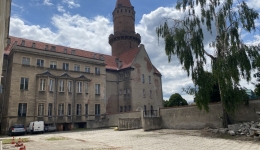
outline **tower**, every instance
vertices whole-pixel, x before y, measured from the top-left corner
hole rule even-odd
[[[137,48],[138,46],[141,42],[141,36],[137,33],[135,33],[135,12],[134,8],[131,4],[130,0],[117,0],[117,2],[114,10],[112,14],[113,14],[114,30],[114,34],[109,35],[109,44],[111,45],[112,51],[112,56],[116,56],[117,57],[119,56],[126,51],[130,50],[131,49]]]

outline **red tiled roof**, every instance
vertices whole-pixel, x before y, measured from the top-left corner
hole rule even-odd
[[[122,67],[119,69],[123,69],[126,68],[131,67],[132,64],[136,56],[139,51],[139,48],[134,48],[136,49],[132,49],[125,52],[119,56],[119,60],[123,61],[122,62]]]
[[[8,55],[12,49],[12,48],[16,41],[16,43],[19,47],[24,39],[24,42],[25,40],[24,47],[28,47],[31,48],[34,42],[35,44],[35,49],[41,50],[45,50],[46,45],[48,45],[48,49],[50,50],[52,46],[55,46],[55,51],[51,51],[53,52],[60,53],[64,53],[64,49],[67,49],[67,55],[75,55],[81,57],[93,59],[99,59],[101,55],[102,56],[104,57],[106,66],[106,69],[117,70],[124,69],[132,66],[132,64],[135,58],[139,51],[139,48],[132,49],[125,52],[119,56],[119,60],[122,61],[122,65],[119,69],[116,62],[116,56],[112,56],[83,50],[72,48],[67,47],[53,44],[36,41],[10,36],[9,37],[11,41],[5,49],[4,53]],[[153,65],[155,72],[155,73],[160,74],[160,73]],[[71,54],[72,49],[73,50],[75,50],[75,54]],[[96,58],[93,57],[95,53],[96,57]]]
[[[81,57],[93,59],[99,59],[101,55],[102,56],[105,58],[105,63],[107,64],[106,66],[110,68],[114,68],[117,66],[115,62],[115,58],[116,57],[103,54],[97,53],[92,52],[78,49],[74,48],[71,48],[63,46],[47,43],[21,38],[10,36],[9,37],[11,41],[11,43],[6,47],[4,53],[8,55],[10,52],[15,42],[17,42],[17,44],[19,47],[24,39],[25,43],[24,47],[32,47],[33,43],[35,43],[35,49],[41,50],[45,50],[45,46],[48,45],[48,49],[50,50],[52,46],[56,46],[55,47],[56,50],[52,52],[60,53],[64,53],[64,49],[67,49],[67,53],[65,54],[71,55],[75,55]],[[71,54],[72,50],[75,50],[75,54]],[[95,53],[96,57],[96,58],[93,57]],[[113,61],[114,59],[114,63]]]
[[[117,0],[116,7],[115,5],[116,9],[119,3],[120,4],[123,6],[128,7],[132,7],[130,0]]]

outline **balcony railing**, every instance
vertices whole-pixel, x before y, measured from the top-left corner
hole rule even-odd
[[[143,111],[143,117],[160,117],[158,115],[158,111],[156,110],[149,110],[147,111]]]

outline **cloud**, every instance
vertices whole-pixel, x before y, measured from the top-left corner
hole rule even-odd
[[[75,0],[63,0],[63,4],[64,3],[68,4],[68,7],[71,8],[75,8],[80,7],[80,4],[76,3]]]
[[[54,4],[50,2],[52,1],[50,0],[44,0],[43,4],[45,5],[52,6]]]
[[[57,5],[57,10],[60,12],[64,13],[65,11],[64,7],[60,5]]]
[[[61,45],[106,54],[111,54],[111,48],[108,42],[108,38],[111,33],[113,33],[113,22],[110,22],[108,18],[101,16],[97,16],[92,19],[79,15],[71,15],[65,12],[64,7],[58,5],[57,10],[64,13],[61,15],[53,15],[51,21],[56,29],[51,30],[51,28],[45,28],[39,25],[27,25],[30,23],[25,23],[20,17],[12,17],[10,27],[10,35],[46,42]],[[168,99],[172,93],[180,93],[184,99],[188,100],[188,102],[192,102],[194,97],[183,92],[182,93],[182,88],[194,85],[191,79],[183,69],[179,61],[176,56],[172,56],[171,62],[169,64],[164,48],[165,44],[163,39],[158,39],[155,30],[165,18],[177,18],[182,17],[182,13],[170,7],[160,7],[148,14],[144,14],[140,22],[136,22],[136,32],[140,34],[142,39],[142,44],[144,44],[150,58],[155,67],[162,73],[162,77],[163,95],[164,99]],[[212,41],[214,37],[208,33],[204,37],[205,39],[204,43],[207,50],[209,49],[208,42]],[[79,7],[80,5],[71,0],[62,0],[73,8],[74,5]],[[242,86],[253,89],[252,85],[242,81]],[[260,36],[256,34],[254,42],[260,42]],[[209,52],[213,52],[210,49]]]
[[[12,2],[11,5],[14,7],[20,8],[23,12],[24,11],[24,7],[16,4]]]
[[[247,2],[248,6],[255,9],[256,11],[257,9],[259,13],[260,5],[260,1],[258,0],[248,0]]]
[[[70,15],[66,13],[62,15],[53,15],[52,20],[53,25],[57,28],[57,31],[53,31],[49,28],[44,28],[38,25],[27,25],[21,18],[17,17],[12,17],[10,24],[10,35],[26,38],[34,40],[46,42],[55,44],[62,45],[74,48],[82,49],[90,51],[95,51],[101,53],[110,54],[110,45],[106,42],[110,33],[112,33],[113,28],[111,23],[108,19],[101,16],[98,16],[92,19],[85,18],[79,15]]]

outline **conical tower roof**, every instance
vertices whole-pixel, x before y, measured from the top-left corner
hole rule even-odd
[[[132,7],[130,0],[117,0],[116,7],[115,5],[116,9],[119,5],[120,4],[123,6],[128,7]]]

